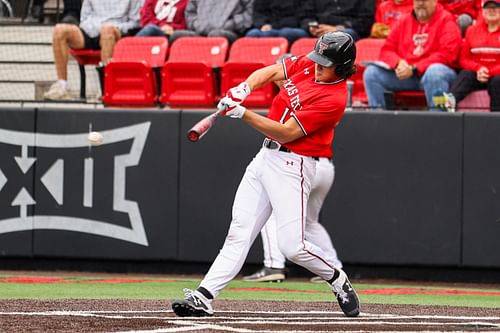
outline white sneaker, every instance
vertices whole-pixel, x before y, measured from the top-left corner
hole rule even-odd
[[[44,93],[44,99],[52,100],[57,101],[64,100],[68,100],[72,99],[72,97],[68,89],[67,89],[63,87],[56,81],[51,86],[48,91]]]

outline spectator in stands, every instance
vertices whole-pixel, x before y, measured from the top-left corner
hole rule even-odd
[[[64,10],[62,16],[61,23],[73,24],[78,25],[80,21],[80,15],[82,4],[82,0],[64,0],[63,2],[64,6]]]
[[[413,9],[413,2],[410,0],[388,0],[381,3],[377,6],[375,17],[375,22],[372,27],[370,37],[375,38],[387,38],[388,34],[395,23],[405,14],[410,13]]]
[[[188,30],[176,30],[171,37],[172,41],[182,36],[221,36],[226,38],[231,43],[246,32],[252,26],[253,4],[254,0],[189,0],[185,12],[186,21]]]
[[[483,20],[470,27],[467,31],[464,43],[463,42],[460,58],[460,65],[463,69],[459,74],[457,78],[452,85],[451,91],[458,102],[465,98],[472,91],[483,89],[487,89],[490,97],[490,107],[491,111],[500,112],[500,0],[486,0],[483,4]]]
[[[441,3],[445,9],[455,16],[461,32],[462,36],[464,36],[467,29],[474,21],[477,17],[477,13],[481,11],[481,0],[439,0],[439,3]]]
[[[368,36],[374,19],[374,0],[311,0],[303,2],[313,6],[312,9],[315,16],[315,20],[317,24],[310,24],[309,31],[311,35],[317,37],[327,32],[340,31],[344,31],[352,36],[354,40]]]
[[[81,21],[79,26],[62,23],[55,26],[53,33],[53,50],[57,76],[57,80],[44,95],[44,98],[51,100],[62,100],[71,98],[68,87],[67,79],[68,49],[90,49],[101,50],[101,57],[102,65],[105,65],[111,57],[114,46],[117,41],[124,36],[135,33],[139,27],[139,14],[142,4],[142,0],[85,0],[82,5],[81,16]]]
[[[300,0],[291,0],[287,1],[277,0],[255,0],[253,15],[253,23],[255,28],[249,30],[246,34],[247,37],[283,37],[288,39],[290,45],[297,39],[305,37],[309,37],[308,27],[308,23],[313,21],[313,14],[310,10],[312,6],[307,6],[307,2]]]
[[[43,22],[43,7],[46,0],[33,0],[32,4],[31,5],[29,15],[24,21],[27,22]]]
[[[143,27],[135,36],[163,36],[170,37],[175,30],[186,29],[186,22],[184,14],[188,0],[145,0],[145,3],[141,10],[141,26]]]
[[[432,100],[434,96],[443,96],[443,92],[449,92],[449,88],[456,76],[455,70],[451,67],[457,59],[461,42],[460,32],[453,16],[434,0],[414,0],[414,8],[412,14],[407,14],[396,23],[381,49],[379,65],[369,65],[364,72],[364,82],[370,107],[385,108],[384,91],[424,90],[428,106],[433,110],[437,110]]]
[[[63,0],[63,4],[64,10],[63,10],[61,22],[71,24],[78,24],[80,15],[81,5],[82,0]],[[43,8],[45,4],[46,0],[33,0],[30,10],[30,16],[26,18],[25,22],[44,22]]]

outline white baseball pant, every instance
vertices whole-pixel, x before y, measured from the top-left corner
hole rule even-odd
[[[305,239],[305,230],[307,211],[307,207],[312,181],[316,173],[317,163],[313,158],[266,148],[262,148],[248,166],[236,193],[232,212],[233,218],[223,247],[199,286],[208,290],[216,298],[220,292],[240,271],[252,244],[271,214],[275,214],[278,233],[278,242],[279,250],[291,261],[306,268],[314,274],[326,280],[330,280],[333,276],[335,271],[334,264],[330,262],[321,247]]]
[[[312,183],[312,187],[307,206],[307,216],[305,230],[305,238],[309,241],[321,247],[329,261],[333,263],[336,268],[343,268],[342,262],[339,259],[330,237],[323,225],[319,223],[319,216],[325,199],[334,181],[335,169],[333,163],[327,158],[321,158],[317,161],[316,174]],[[285,263],[286,259],[279,249],[277,237],[276,222],[273,213],[261,231],[261,236],[263,244],[264,266],[281,269],[285,268]]]

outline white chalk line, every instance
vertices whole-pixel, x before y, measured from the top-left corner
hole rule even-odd
[[[238,324],[267,325],[272,324],[276,325],[292,323],[297,326],[312,325],[346,326],[363,325],[396,326],[400,325],[411,326],[458,326],[488,328],[488,332],[500,333],[500,331],[491,331],[492,328],[500,328],[500,323],[486,322],[490,320],[500,320],[500,317],[489,316],[485,317],[460,316],[416,315],[412,316],[404,315],[362,313],[359,317],[351,318],[340,316],[336,317],[332,315],[342,315],[342,312],[322,311],[222,311],[220,313],[230,313],[247,316],[236,316],[192,317],[188,320],[184,317],[154,316],[144,316],[143,313],[166,314],[171,314],[172,310],[133,310],[119,311],[107,310],[61,311],[51,311],[15,312],[17,311],[0,312],[0,315],[50,316],[68,316],[131,320],[138,319],[151,319],[164,320],[166,324],[183,326],[140,331],[123,331],[127,332],[162,333],[172,333],[189,331],[210,330],[210,329],[224,331],[240,333],[265,332],[272,332],[268,330],[256,330],[226,326]],[[277,318],[248,316],[250,314],[265,315],[293,315],[293,318]],[[416,322],[391,322],[390,319],[397,320],[417,319],[422,321]],[[308,333],[313,331],[301,330],[281,331],[280,332]],[[457,320],[454,322],[423,321],[425,320]],[[310,316],[314,314],[323,316]],[[364,332],[359,330],[351,332]],[[220,322],[210,323],[216,320]],[[420,333],[424,331],[414,331]]]
[[[475,316],[459,316],[437,315],[407,315],[385,314],[379,314],[362,312],[359,317],[352,318],[344,317],[342,312],[338,311],[243,311],[224,311],[218,312],[221,314],[231,313],[235,314],[278,315],[293,315],[293,318],[286,318],[287,321],[294,320],[316,320],[320,319],[327,320],[350,321],[362,320],[366,321],[379,318],[382,319],[430,319],[453,320],[470,320],[477,321],[500,320],[500,316],[485,316],[481,317]],[[173,310],[68,310],[63,311],[59,310],[52,311],[24,311],[20,312],[16,311],[0,311],[0,315],[15,315],[38,316],[100,316],[104,314],[132,314],[155,313],[172,314]],[[209,319],[235,319],[235,316],[224,316],[216,314],[216,317],[191,317],[190,320],[199,320],[203,321]],[[237,319],[260,320],[265,320],[270,317],[260,317],[252,316],[248,317],[238,316]],[[151,316],[123,316],[123,318],[154,318]],[[177,319],[181,320],[186,318],[178,317],[153,317],[156,318],[162,318]],[[312,316],[310,315],[324,315],[324,317]],[[306,315],[302,317],[297,317],[297,315]],[[113,316],[118,318],[119,316]]]

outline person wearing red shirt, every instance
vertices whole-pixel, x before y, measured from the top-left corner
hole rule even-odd
[[[260,150],[246,169],[237,191],[233,205],[231,225],[222,249],[197,289],[193,291],[186,290],[186,299],[172,302],[172,308],[177,316],[213,316],[212,301],[220,292],[240,271],[253,242],[272,212],[275,216],[280,251],[291,261],[304,267],[328,282],[344,314],[351,317],[359,315],[359,300],[345,272],[329,261],[320,246],[306,239],[304,231],[307,215],[307,203],[319,158],[332,156],[332,143],[335,128],[342,118],[347,102],[347,78],[354,74],[356,50],[353,38],[345,32],[324,33],[317,41],[314,50],[307,55],[287,58],[280,64],[271,65],[257,70],[238,86],[230,89],[227,94],[219,103],[218,108],[224,110],[224,116],[241,119],[266,137]],[[246,109],[241,104],[252,91],[268,83],[280,80],[287,80],[273,101],[267,117]]]
[[[467,29],[476,19],[481,9],[481,0],[439,0],[445,9],[455,16],[461,32],[464,37]]]
[[[142,29],[135,36],[165,36],[170,37],[175,30],[179,30],[186,29],[186,20],[184,14],[185,9],[187,5],[187,0],[146,0],[141,10],[141,15],[140,20]]]
[[[461,42],[460,32],[453,16],[434,0],[414,0],[414,8],[411,14],[407,14],[396,23],[381,49],[379,61],[374,63],[379,65],[369,65],[364,72],[364,82],[370,106],[376,108],[385,108],[384,91],[424,90],[428,106],[433,111],[439,110],[433,102],[433,97],[449,91],[449,87],[456,77],[456,73],[452,67],[458,56]]]
[[[457,103],[463,99],[471,92],[476,90],[487,89],[490,97],[490,107],[491,111],[500,111],[500,0],[486,0],[483,4],[483,20],[472,26],[468,30],[462,48],[460,56],[460,65],[463,69],[458,76],[451,88],[451,92],[455,97]]]
[[[377,8],[375,16],[375,22],[372,27],[370,37],[375,38],[386,38],[394,25],[402,16],[411,12],[413,8],[413,4],[411,0],[389,0],[381,3]]]

